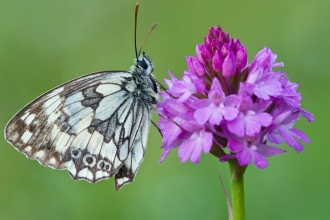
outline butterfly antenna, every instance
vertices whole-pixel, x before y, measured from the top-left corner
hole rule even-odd
[[[138,59],[137,49],[136,40],[137,23],[137,17],[139,5],[139,3],[136,3],[135,12],[135,21],[134,36],[134,43],[135,47],[136,59]]]
[[[137,52],[136,38],[137,26],[137,17],[139,5],[139,3],[136,3],[135,12],[135,20],[134,37],[134,43],[135,47],[136,59],[138,59],[138,57],[140,54],[143,47],[149,36],[153,30],[157,25],[156,23],[152,25],[152,26],[149,31],[140,49],[138,53]]]
[[[157,25],[157,23],[156,23],[154,24],[153,24],[148,33],[139,51],[138,55],[140,55],[142,49],[147,40],[151,33]]]

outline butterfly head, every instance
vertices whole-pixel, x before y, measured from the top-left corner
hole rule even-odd
[[[148,55],[147,55],[143,52],[142,56],[139,56],[136,60],[135,58],[135,63],[134,68],[137,72],[142,73],[148,75],[152,73],[154,69],[153,63],[152,62]]]

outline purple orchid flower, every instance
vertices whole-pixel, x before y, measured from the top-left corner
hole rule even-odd
[[[297,92],[298,84],[290,82],[286,73],[272,70],[276,67],[282,67],[284,63],[276,63],[277,55],[266,47],[256,54],[250,65],[247,61],[247,52],[245,47],[238,39],[234,40],[219,27],[211,27],[209,32],[204,38],[204,43],[196,45],[196,57],[190,56],[186,58],[187,70],[183,74],[182,79],[178,79],[169,72],[171,80],[165,80],[169,90],[160,94],[163,99],[157,106],[161,118],[158,125],[163,134],[163,147],[164,151],[161,160],[162,162],[172,149],[178,147],[178,154],[181,162],[191,161],[195,163],[199,162],[202,152],[209,153],[213,147],[222,149],[224,153],[218,156],[221,162],[237,159],[239,166],[245,166],[253,162],[257,168],[263,169],[268,166],[267,157],[286,152],[274,146],[269,146],[267,142],[277,145],[284,142],[299,152],[303,151],[303,147],[299,140],[309,144],[310,142],[306,135],[301,131],[293,127],[294,123],[298,120],[300,114],[310,122],[314,120],[313,115],[300,107],[301,95]]]

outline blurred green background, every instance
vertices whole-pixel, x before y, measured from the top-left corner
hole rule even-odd
[[[278,55],[278,60],[286,63],[282,70],[288,73],[290,80],[300,84],[299,90],[303,96],[302,107],[315,114],[315,122],[309,123],[303,118],[295,126],[304,131],[313,142],[309,145],[305,144],[305,151],[299,154],[286,146],[287,153],[269,158],[269,166],[264,170],[258,170],[253,165],[248,168],[245,176],[246,208],[247,219],[324,219],[330,216],[330,147],[326,135],[329,124],[329,84],[330,32],[329,1],[286,0],[268,1],[261,0],[221,1],[205,1],[141,0],[138,24],[138,46],[141,44],[151,25],[156,21],[158,25],[144,48],[154,61],[156,78],[167,78],[167,71],[171,70],[178,78],[186,68],[184,56],[195,55],[195,44],[201,43],[210,26],[219,25],[233,37],[238,38],[247,48],[250,61],[257,52],[267,45]],[[182,219],[228,219],[224,195],[219,180],[218,173],[222,174],[227,190],[229,190],[228,165],[220,163],[211,155],[203,155],[200,164],[180,163],[175,149],[162,164],[157,164],[161,154],[161,137],[155,128],[151,127],[146,155],[134,182],[118,192],[114,189],[113,178],[93,185],[85,181],[73,181],[66,171],[56,171],[40,166],[38,162],[27,159],[2,139],[0,141],[0,219]],[[135,1],[93,0],[46,0],[14,1],[0,0],[0,127],[4,128],[9,119],[21,108],[42,93],[64,82],[88,73],[103,70],[128,70],[134,58],[133,34]]]

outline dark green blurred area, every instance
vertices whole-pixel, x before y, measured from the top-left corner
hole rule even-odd
[[[300,84],[299,90],[303,96],[302,107],[315,114],[315,122],[309,123],[303,118],[295,126],[304,131],[312,141],[310,145],[305,144],[305,151],[299,154],[283,144],[288,153],[269,158],[269,166],[264,170],[258,170],[253,165],[248,168],[245,177],[245,187],[247,219],[326,219],[330,214],[330,170],[329,149],[326,133],[329,126],[329,88],[330,28],[330,1],[265,1],[261,0],[237,1],[141,1],[138,23],[138,46],[141,44],[151,25],[155,22],[159,25],[152,34],[144,48],[154,61],[157,79],[168,78],[167,71],[171,70],[178,78],[186,68],[185,56],[194,55],[196,43],[201,43],[210,26],[219,25],[233,37],[238,38],[247,48],[250,61],[257,52],[268,45],[285,65],[282,70],[288,73],[290,80]],[[0,143],[0,219],[190,219],[228,219],[224,195],[219,181],[218,172],[222,175],[226,187],[229,192],[228,165],[220,163],[210,155],[203,155],[200,164],[180,163],[175,149],[162,164],[157,164],[161,154],[161,137],[155,128],[151,127],[146,155],[134,182],[118,192],[114,189],[113,178],[91,185],[85,181],[73,181],[66,171],[54,171],[26,158],[2,139]],[[19,1],[0,0],[0,88],[1,98],[0,127],[4,128],[9,119],[22,107],[44,92],[64,82],[88,73],[103,70],[128,70],[134,60],[133,30],[135,1],[87,1],[41,0]]]

